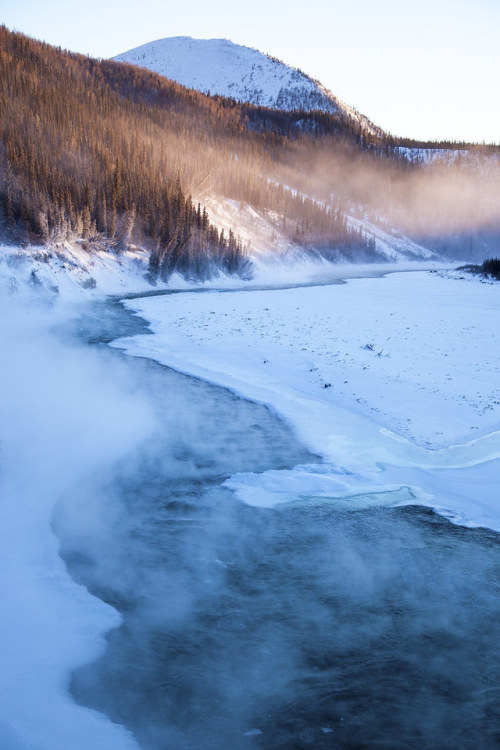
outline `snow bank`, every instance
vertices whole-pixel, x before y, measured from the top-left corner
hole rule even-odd
[[[5,291],[26,293],[37,291],[53,297],[61,297],[68,300],[78,297],[102,296],[104,294],[125,294],[129,292],[145,291],[153,289],[144,277],[148,267],[148,254],[143,250],[128,251],[118,255],[111,251],[88,252],[82,248],[81,243],[68,244],[60,250],[42,246],[34,246],[20,247],[16,245],[0,245],[0,285]]]
[[[1,304],[0,345],[3,363],[0,372],[0,573],[2,665],[0,672],[0,749],[5,750],[87,750],[91,748],[130,750],[138,746],[127,731],[110,723],[104,716],[76,705],[67,691],[71,669],[93,660],[104,647],[104,633],[119,624],[118,613],[71,580],[58,553],[58,544],[50,526],[55,503],[75,485],[135,447],[152,428],[149,406],[136,396],[124,370],[87,349],[61,344],[50,331],[54,325],[61,325],[72,312],[65,306],[54,308],[21,292]]]
[[[347,284],[289,289],[178,295],[129,301],[128,305],[151,322],[154,334],[116,342],[132,354],[152,357],[175,368],[215,382],[271,406],[294,425],[303,443],[330,462],[326,473],[348,475],[351,489],[343,494],[360,495],[355,486],[363,486],[363,494],[402,488],[402,496],[431,505],[458,521],[500,528],[500,504],[497,499],[500,449],[500,342],[496,334],[500,323],[499,285],[443,277],[436,273],[417,272],[391,275],[380,279],[355,279]],[[248,478],[239,478],[240,488],[248,501]],[[256,500],[270,504],[269,494]]]

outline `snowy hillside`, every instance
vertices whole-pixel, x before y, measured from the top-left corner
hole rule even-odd
[[[254,49],[235,44],[225,39],[214,39],[202,40],[189,37],[173,37],[154,41],[122,53],[113,59],[146,68],[176,81],[187,87],[263,106],[285,110],[321,110],[331,113],[342,113],[358,122],[370,133],[380,132],[369,120],[341,102],[317,81],[298,70],[291,67]]]
[[[260,212],[250,205],[241,201],[217,198],[204,194],[197,196],[206,208],[211,222],[220,229],[228,232],[233,227],[237,227],[238,235],[242,240],[255,267],[289,264],[292,271],[294,265],[319,257],[320,253],[315,252],[314,246],[308,249],[302,248],[294,244],[282,231],[280,218],[270,212]],[[373,262],[385,262],[392,263],[413,261],[438,262],[443,260],[438,251],[433,251],[394,230],[390,233],[365,218],[361,219],[348,215],[347,220],[349,226],[361,230],[375,241]],[[346,263],[349,259],[340,256],[336,260]],[[362,259],[358,252],[358,259],[368,263],[366,258]]]

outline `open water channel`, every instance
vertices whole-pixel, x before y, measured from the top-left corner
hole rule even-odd
[[[144,750],[204,750],[346,748],[489,750],[500,745],[500,535],[487,530],[461,528],[423,507],[379,508],[349,512],[330,503],[292,503],[266,510],[241,504],[222,482],[236,472],[262,472],[321,460],[303,449],[288,426],[263,406],[237,397],[232,393],[144,359],[129,357],[106,346],[111,339],[146,331],[146,324],[113,299],[97,306],[79,321],[78,336],[86,345],[106,349],[106,356],[122,358],[155,408],[157,428],[141,449],[62,499],[53,520],[63,556],[72,577],[122,613],[123,625],[108,634],[106,650],[96,662],[81,667],[72,676],[71,691],[75,701],[100,711],[131,730]]]

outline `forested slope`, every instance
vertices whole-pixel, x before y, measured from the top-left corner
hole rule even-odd
[[[418,236],[422,226],[434,236],[441,231],[463,231],[464,200],[470,222],[489,226],[495,214],[477,190],[495,191],[499,170],[485,176],[483,166],[492,155],[478,151],[480,161],[457,170],[453,164],[413,164],[398,141],[379,134],[372,135],[335,113],[270,110],[192,91],[156,74],[123,63],[97,60],[69,53],[0,27],[0,231],[15,241],[42,242],[56,246],[77,239],[89,249],[111,247],[119,252],[133,242],[150,250],[150,276],[166,278],[174,271],[202,279],[221,269],[229,273],[248,274],[249,261],[235,228],[225,233],[212,223],[202,201],[210,195],[247,204],[266,217],[289,243],[331,257],[376,257],[376,243],[367,223],[348,219],[353,215]],[[451,202],[445,198],[445,185],[453,178],[456,191]]]

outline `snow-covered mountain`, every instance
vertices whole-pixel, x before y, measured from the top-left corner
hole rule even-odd
[[[151,42],[125,52],[113,58],[117,61],[130,63],[150,70],[174,80],[183,85],[207,93],[215,94],[262,106],[285,110],[321,110],[331,113],[339,113],[359,123],[368,133],[377,134],[382,132],[365,117],[339,100],[317,81],[300,71],[254,49],[236,44],[226,39],[194,39],[190,37],[172,37]]]

